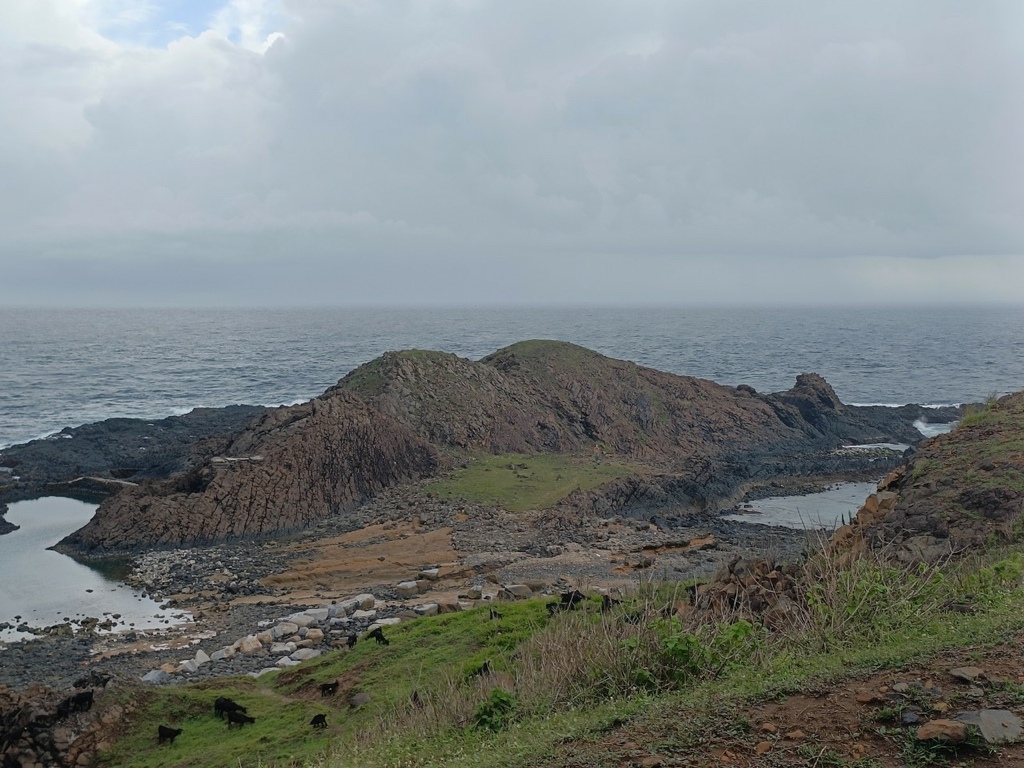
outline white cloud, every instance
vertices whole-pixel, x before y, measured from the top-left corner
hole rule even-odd
[[[1024,152],[1018,139],[1024,129],[1024,6],[1008,2],[835,5],[794,0],[776,2],[639,0],[629,4],[580,0],[487,4],[465,0],[373,3],[362,0],[232,0],[206,14],[209,29],[160,44],[147,28],[175,23],[160,4],[97,0],[11,0],[0,5],[0,131],[11,139],[0,146],[0,269],[11,275],[0,301],[22,295],[45,275],[56,294],[62,272],[23,267],[25,262],[90,265],[116,291],[108,264],[136,264],[165,276],[179,263],[251,265],[250,292],[270,301],[291,268],[321,275],[317,296],[396,295],[444,300],[481,290],[507,300],[748,299],[757,292],[792,300],[812,292],[852,298],[1004,298],[1007,291],[973,276],[1013,275],[1024,254]],[[876,278],[887,264],[899,282],[927,272],[902,294]],[[176,301],[184,294],[164,293],[154,280],[152,301]],[[563,278],[554,292],[533,271]]]

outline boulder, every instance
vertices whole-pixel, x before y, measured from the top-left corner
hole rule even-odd
[[[274,639],[278,639],[298,633],[299,626],[293,622],[287,621],[279,623],[270,629],[270,632]]]
[[[299,662],[315,658],[321,655],[322,652],[318,649],[308,648],[304,648],[296,650],[288,657],[294,661]]]
[[[248,636],[241,639],[238,644],[238,651],[244,654],[251,654],[255,653],[263,648],[263,643],[254,636]]]
[[[419,593],[420,589],[418,583],[415,581],[405,581],[396,585],[396,589],[403,599],[407,599],[414,596]]]
[[[358,620],[373,620],[376,618],[377,614],[376,610],[365,610],[361,609],[356,611],[352,614],[352,618]]]
[[[161,669],[153,669],[141,678],[143,682],[154,684],[166,684],[172,682],[174,679],[173,675],[169,674]]]
[[[419,579],[430,581],[437,581],[440,577],[440,569],[438,568],[423,569],[418,575]]]
[[[420,616],[433,616],[439,614],[439,607],[437,603],[429,603],[415,606],[413,610]]]
[[[371,594],[366,593],[355,596],[354,600],[358,603],[358,608],[364,610],[369,610],[374,608],[376,604],[376,598]]]

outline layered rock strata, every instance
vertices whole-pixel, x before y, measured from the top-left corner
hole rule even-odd
[[[103,502],[91,523],[62,540],[59,549],[94,556],[152,547],[167,547],[262,536],[300,528],[329,515],[353,508],[389,485],[435,473],[443,461],[435,448],[392,419],[371,408],[353,394],[333,392],[303,405],[271,409],[232,440],[222,455],[210,457],[189,472],[167,480],[126,488]]]

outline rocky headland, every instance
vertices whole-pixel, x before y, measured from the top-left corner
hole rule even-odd
[[[300,530],[318,520],[350,511],[388,487],[436,473],[475,454],[532,453],[585,454],[593,449],[634,466],[633,476],[596,493],[578,495],[561,504],[560,516],[580,511],[641,516],[672,509],[677,515],[716,512],[752,489],[807,478],[873,478],[896,466],[900,458],[839,450],[850,444],[880,442],[915,444],[922,438],[913,421],[956,419],[957,409],[857,407],[842,404],[822,376],[801,374],[792,390],[771,394],[653,370],[562,342],[532,341],[515,344],[475,362],[444,353],[415,350],[389,353],[356,369],[315,400],[300,405],[270,409],[212,409],[151,423],[119,419],[79,428],[0,452],[0,464],[12,469],[0,491],[0,502],[56,491],[99,494],[105,497],[93,522],[63,541],[60,548],[82,557],[261,537]]]

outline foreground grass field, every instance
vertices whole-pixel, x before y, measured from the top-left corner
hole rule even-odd
[[[634,470],[626,464],[605,459],[598,464],[592,458],[565,454],[504,454],[495,456],[480,456],[469,460],[464,467],[454,470],[448,477],[426,486],[425,490],[446,499],[462,499],[469,502],[486,505],[499,505],[513,512],[545,509],[557,503],[575,490],[590,490],[613,480],[633,474]]]
[[[673,584],[645,584],[631,600],[606,613],[594,599],[581,609],[549,617],[542,600],[500,605],[501,618],[492,618],[487,608],[419,620],[387,629],[390,646],[365,643],[259,679],[242,678],[133,692],[135,709],[124,719],[116,746],[103,756],[103,765],[151,767],[259,766],[337,768],[344,766],[551,766],[568,764],[567,743],[589,757],[578,765],[603,765],[601,741],[614,728],[660,729],[662,742],[681,750],[705,740],[711,721],[730,729],[729,714],[749,702],[805,690],[818,690],[831,680],[866,671],[898,667],[950,647],[983,647],[1024,629],[1024,557],[1011,548],[945,571],[904,569],[885,563],[867,563],[853,573],[826,573],[820,602],[785,631],[773,633],[735,616],[698,624],[662,616],[662,609],[680,597]],[[213,699],[223,694],[245,705],[257,723],[232,730],[213,715]],[[155,734],[159,723],[184,729],[173,745],[157,746]],[[975,613],[950,613],[942,605],[971,594]],[[338,695],[322,699],[318,685],[338,679]],[[311,729],[310,720],[317,713],[327,714],[327,729]],[[355,693],[369,693],[371,700],[354,709],[348,703]],[[829,765],[873,765],[866,762],[834,762]],[[492,674],[476,674],[487,660]]]

